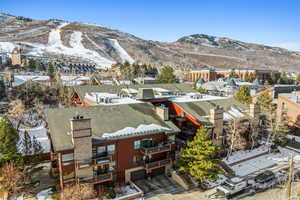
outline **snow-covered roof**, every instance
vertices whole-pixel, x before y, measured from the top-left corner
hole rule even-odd
[[[41,82],[47,81],[51,78],[49,76],[37,75],[15,75],[14,78],[14,82],[12,84],[13,87],[15,87],[25,83],[28,81]]]
[[[203,101],[216,100],[221,99],[225,99],[230,97],[226,97],[214,96],[205,94],[195,93],[186,93],[186,94],[181,96],[171,97],[169,100],[173,102],[188,102]]]
[[[105,133],[101,136],[105,138],[110,138],[124,136],[134,135],[143,134],[148,133],[146,134],[155,133],[171,130],[170,128],[164,127],[160,125],[154,124],[144,125],[146,124],[142,124],[137,127],[138,128],[131,127],[127,127],[117,131],[113,133]]]
[[[85,97],[85,99],[92,103],[96,105],[104,105],[121,104],[127,104],[142,103],[142,101],[138,101],[138,100],[127,97],[121,97],[116,94],[106,93],[87,93]]]

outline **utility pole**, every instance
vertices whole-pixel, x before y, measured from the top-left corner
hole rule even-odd
[[[294,165],[293,156],[291,156],[289,166],[289,175],[287,185],[287,192],[288,200],[291,200],[292,192],[292,187],[293,177]]]

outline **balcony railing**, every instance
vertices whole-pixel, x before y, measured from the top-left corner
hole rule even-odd
[[[112,156],[102,156],[104,157],[99,157],[91,159],[81,160],[77,160],[75,161],[76,165],[76,168],[80,169],[83,168],[95,166],[100,165],[110,164],[112,161]]]
[[[143,147],[141,148],[141,152],[145,154],[154,154],[164,152],[171,151],[171,144],[163,144],[165,145],[160,145],[152,147]]]
[[[163,160],[158,161],[147,163],[146,162],[145,167],[147,171],[150,170],[151,170],[165,166],[169,165],[170,163],[171,165],[171,159],[165,159]]]
[[[88,177],[79,178],[77,179],[78,183],[83,184],[94,184],[101,183],[105,182],[112,181],[113,177],[112,172],[107,172],[109,173],[101,174],[96,176]]]

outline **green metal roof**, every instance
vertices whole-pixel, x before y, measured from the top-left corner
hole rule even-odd
[[[203,101],[183,102],[175,102],[179,107],[187,113],[189,114],[200,121],[204,121],[204,122],[209,120],[208,116],[210,115],[210,109],[211,109],[217,106],[221,106],[224,110],[224,112],[228,111],[231,107],[235,107],[238,108],[243,111],[248,110],[247,106],[241,103],[234,98],[227,98],[225,99],[211,100]]]
[[[100,106],[102,105],[86,107],[76,107],[60,109],[48,109],[45,111],[52,143],[55,151],[59,151],[71,149],[73,148],[72,137],[70,133],[70,119],[77,115],[80,115],[91,119],[92,135],[93,139],[107,140],[108,139],[101,136],[105,133],[113,133],[128,127],[136,128],[142,124],[146,125],[155,124],[171,129],[171,130],[165,132],[178,132],[178,128],[170,121],[164,121],[156,114],[155,107],[149,103],[139,103],[137,104],[126,104],[120,105]],[[113,139],[121,139],[126,136],[121,136]],[[136,137],[136,135],[129,135],[128,137]]]

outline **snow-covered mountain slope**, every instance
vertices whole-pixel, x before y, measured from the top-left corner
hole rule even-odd
[[[197,34],[183,37],[174,42],[168,43],[144,40],[128,33],[101,26],[90,24],[73,22],[68,23],[58,20],[36,20],[8,15],[0,15],[0,52],[6,52],[10,53],[14,47],[21,46],[24,54],[48,57],[56,57],[60,59],[71,60],[78,62],[88,62],[97,64],[98,68],[106,68],[115,63],[121,63],[127,61],[130,63],[137,62],[149,64],[156,66],[168,65],[185,70],[192,69],[197,69],[205,67],[228,68],[256,68],[273,69],[291,71],[299,71],[300,67],[300,53],[286,50],[281,48],[243,42],[226,38],[217,37],[201,34]]]

